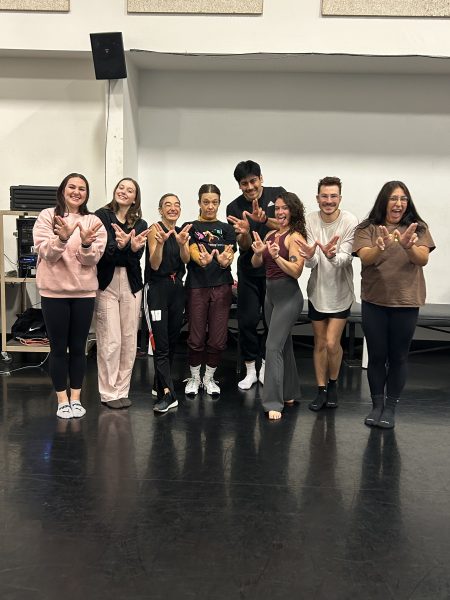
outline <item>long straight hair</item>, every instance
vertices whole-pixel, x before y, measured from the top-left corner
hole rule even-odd
[[[141,193],[139,184],[133,178],[129,177],[124,177],[117,183],[113,191],[113,199],[104,207],[117,214],[119,207],[118,203],[115,199],[115,194],[120,184],[124,181],[131,181],[135,187],[136,192],[135,197],[134,204],[130,205],[127,211],[126,216],[126,223],[129,228],[131,228],[142,218],[141,201]]]
[[[413,223],[418,223],[417,232],[423,232],[427,226],[426,222],[421,218],[414,204],[408,188],[403,182],[394,180],[388,182],[383,185],[367,218],[358,225],[356,229],[363,229],[370,225],[384,225],[386,222],[387,206],[391,195],[396,188],[401,188],[404,194],[408,199],[406,210],[399,223],[400,226],[408,226]]]

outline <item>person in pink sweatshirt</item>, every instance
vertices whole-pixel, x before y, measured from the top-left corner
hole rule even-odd
[[[41,305],[50,345],[50,373],[58,401],[57,417],[66,419],[83,416],[86,412],[80,401],[81,389],[86,367],[85,346],[93,314],[98,284],[96,266],[105,249],[107,237],[106,230],[98,217],[88,212],[89,186],[87,179],[82,174],[72,173],[65,177],[58,188],[55,208],[44,209],[39,215],[33,229],[34,244],[38,257],[36,279],[37,287],[41,296]],[[66,389],[69,378],[70,396]]]

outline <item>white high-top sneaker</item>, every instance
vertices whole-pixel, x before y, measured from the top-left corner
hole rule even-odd
[[[243,390],[248,390],[258,381],[256,372],[255,363],[254,361],[250,362],[246,362],[246,374],[245,378],[238,382],[238,387]]]
[[[199,391],[201,384],[200,371],[201,365],[194,367],[190,365],[191,377],[186,380],[185,393],[187,395],[197,395]]]
[[[264,384],[265,372],[265,361],[263,358],[262,362],[258,376],[259,382],[262,384]]]
[[[209,395],[220,395],[220,388],[214,380],[213,378],[216,368],[211,367],[206,364],[205,374],[203,378],[203,382],[202,383],[204,388]]]

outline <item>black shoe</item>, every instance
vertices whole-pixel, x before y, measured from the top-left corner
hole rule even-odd
[[[364,422],[366,426],[373,427],[379,426],[380,419],[384,408],[384,395],[372,395],[372,403],[373,407],[371,411],[365,419]]]
[[[103,402],[103,405],[111,409],[122,409],[123,407],[123,405],[121,399],[118,399],[110,401],[106,402]]]
[[[393,429],[395,426],[395,410],[398,399],[396,398],[387,397],[386,399],[385,406],[380,418],[379,423],[379,427],[385,429]]]
[[[164,395],[162,399],[155,404],[153,408],[154,411],[160,413],[166,413],[169,409],[174,408],[178,406],[178,402],[175,396],[170,392],[169,392]]]
[[[125,408],[127,408],[131,406],[132,404],[131,400],[128,399],[130,398],[121,398],[122,407]]]
[[[326,404],[327,400],[327,394],[325,389],[319,389],[316,397],[308,406],[309,409],[316,412],[321,410]]]
[[[335,382],[333,383],[329,383],[327,387],[326,394],[326,402],[325,406],[328,408],[332,408],[333,409],[338,407],[338,402],[337,387]]]

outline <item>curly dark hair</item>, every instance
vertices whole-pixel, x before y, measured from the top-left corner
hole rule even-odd
[[[289,233],[298,232],[306,239],[307,238],[305,216],[305,209],[303,204],[297,195],[291,192],[283,192],[278,195],[277,199],[280,198],[285,202],[290,211]]]
[[[386,221],[387,206],[390,197],[396,188],[401,188],[404,194],[408,199],[406,210],[399,224],[401,226],[408,226],[413,223],[418,223],[417,232],[423,232],[427,226],[426,222],[420,217],[414,204],[408,188],[402,181],[389,181],[383,185],[367,218],[358,225],[356,229],[363,229],[370,225],[384,225]]]

